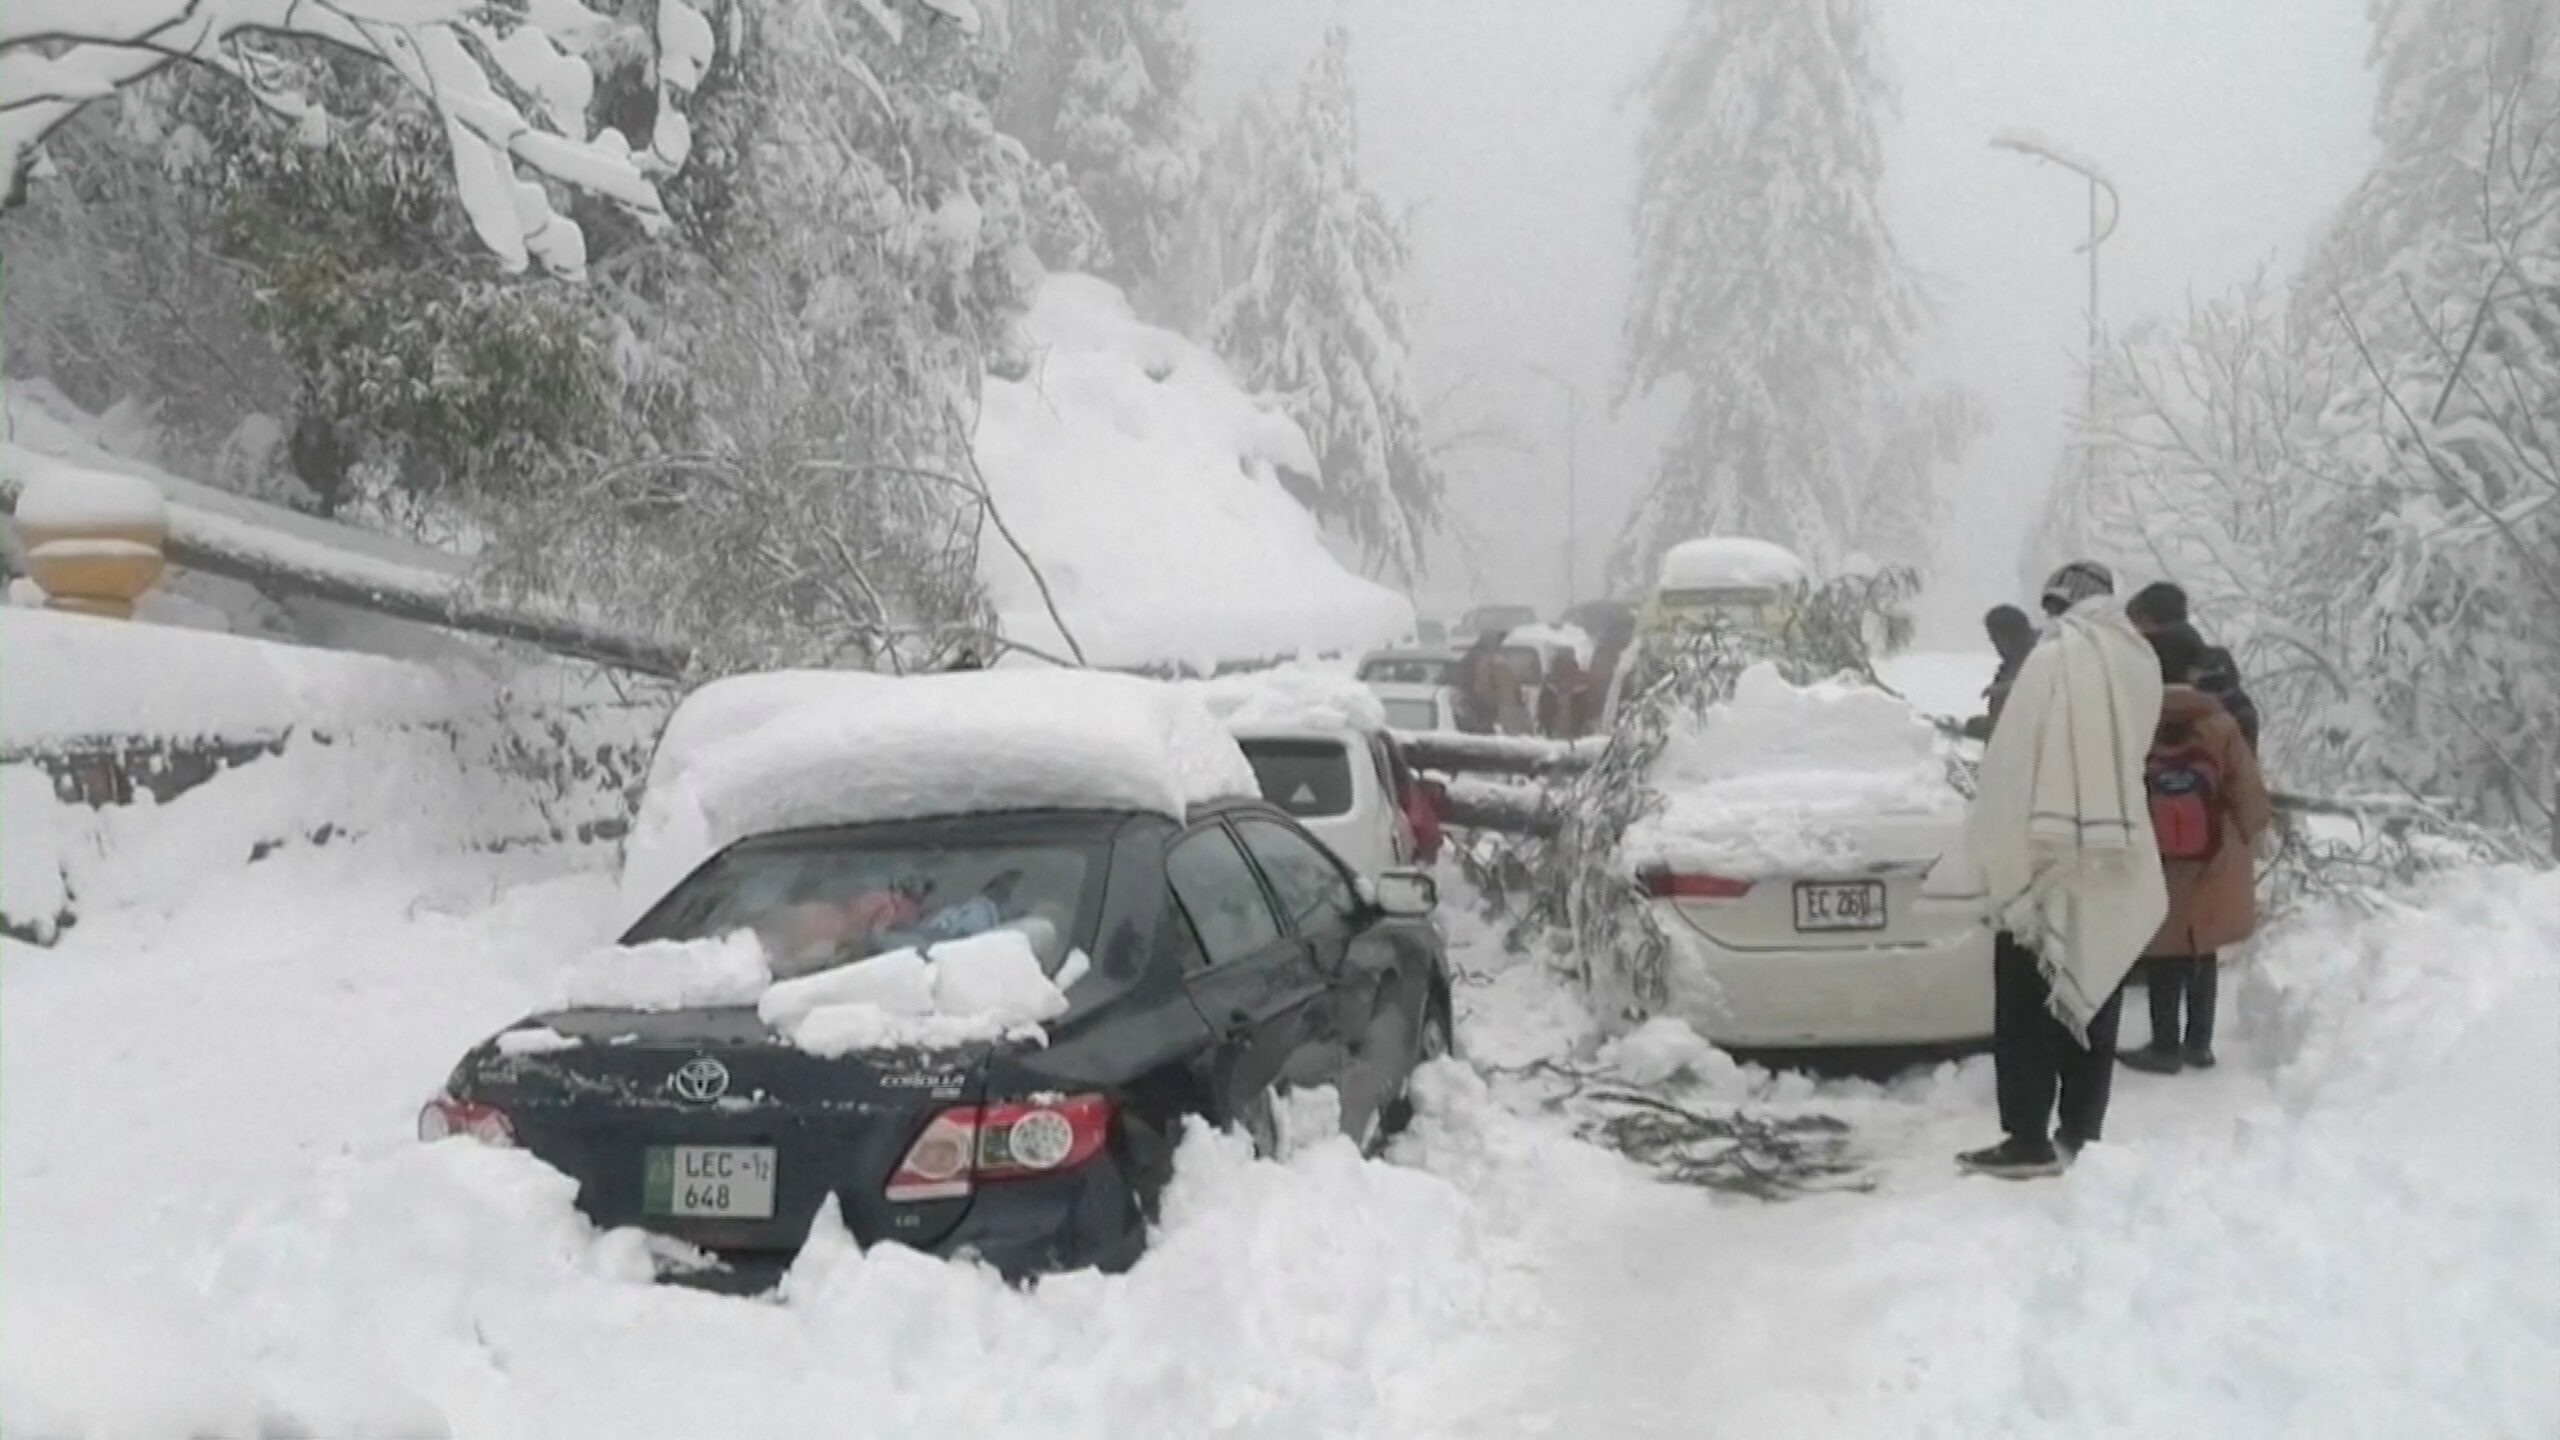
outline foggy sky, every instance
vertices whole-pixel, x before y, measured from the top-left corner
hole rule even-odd
[[[2038,130],[2105,164],[2124,196],[2123,224],[2101,253],[2101,317],[2116,328],[2228,287],[2262,263],[2286,261],[2360,175],[2370,153],[2363,6],[2341,0],[1877,0],[1879,50],[1900,105],[1886,122],[1890,218],[1940,311],[1923,369],[1972,388],[1993,422],[1948,490],[1951,510],[1924,615],[1924,643],[1970,643],[1972,616],[2014,587],[2017,552],[2063,444],[2084,344],[2086,190],[2065,173],[1986,146],[2004,126]],[[1651,463],[1672,406],[1669,396],[1610,415],[1633,247],[1629,219],[1641,109],[1632,91],[1686,0],[1200,0],[1203,110],[1215,120],[1258,83],[1290,88],[1328,20],[1349,24],[1366,179],[1413,223],[1417,364],[1427,395],[1453,383],[1519,432],[1527,452],[1471,451],[1453,465],[1450,506],[1479,537],[1473,574],[1463,546],[1442,543],[1421,594],[1427,613],[1451,614],[1472,599],[1518,598],[1552,610],[1563,598],[1565,398],[1523,363],[1544,365],[1580,386],[1580,595],[1599,594],[1606,552]]]

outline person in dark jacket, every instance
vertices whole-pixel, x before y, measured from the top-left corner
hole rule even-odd
[[[2189,625],[2172,625],[2151,633],[2166,688],[2149,765],[2155,824],[2169,900],[2168,915],[2144,955],[2152,1037],[2146,1049],[2121,1053],[2121,1064],[2159,1074],[2212,1067],[2220,951],[2249,937],[2257,917],[2253,848],[2272,820],[2269,796],[2255,754],[2232,715],[2193,684],[2206,648]],[[2203,821],[2201,830],[2162,820],[2164,796],[2167,805],[2190,805],[2189,817]]]
[[[2234,656],[2225,648],[2204,644],[2194,669],[2191,685],[2217,701],[2239,726],[2242,734],[2253,752],[2259,744],[2260,714],[2243,687]],[[2137,628],[2149,636],[2173,627],[2192,627],[2188,594],[2175,582],[2159,581],[2145,587],[2127,601],[2127,614]]]
[[[2018,606],[2003,604],[1990,609],[1983,618],[1984,628],[1999,661],[1995,676],[1984,691],[1985,713],[1966,722],[1965,733],[1973,738],[1987,739],[2019,670],[2037,640],[2037,633],[2030,617]]]

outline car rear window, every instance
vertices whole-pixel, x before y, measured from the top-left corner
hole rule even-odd
[[[889,951],[1010,927],[1025,932],[1046,969],[1054,974],[1072,949],[1086,944],[1098,910],[1109,845],[1105,839],[900,841],[867,844],[857,838],[826,837],[801,844],[752,843],[732,849],[682,883],[634,931],[632,940],[695,940],[752,928],[760,937],[778,978],[809,973]]]
[[[1504,660],[1511,665],[1516,675],[1525,682],[1533,683],[1543,678],[1543,655],[1537,648],[1530,646],[1504,646],[1501,651]]]
[[[1353,783],[1349,755],[1339,742],[1320,740],[1247,740],[1240,744],[1256,775],[1263,797],[1290,815],[1301,818],[1320,818],[1348,814],[1352,807]]]
[[[1429,699],[1387,698],[1381,701],[1386,721],[1390,728],[1402,730],[1431,730],[1438,726],[1438,706]]]
[[[1394,657],[1372,659],[1363,663],[1357,677],[1364,682],[1399,684],[1439,685],[1450,683],[1455,662],[1437,657]]]

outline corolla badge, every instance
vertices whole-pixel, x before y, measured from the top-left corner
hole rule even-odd
[[[669,1076],[668,1087],[680,1099],[698,1104],[717,1100],[727,1093],[730,1082],[729,1070],[719,1061],[709,1057],[697,1057],[684,1063]]]

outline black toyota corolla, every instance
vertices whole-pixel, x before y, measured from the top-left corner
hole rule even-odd
[[[691,1243],[720,1262],[685,1278],[716,1288],[757,1291],[779,1278],[829,1194],[856,1239],[979,1257],[1009,1275],[1133,1262],[1187,1115],[1241,1126],[1268,1150],[1277,1137],[1276,1091],[1334,1085],[1347,1132],[1370,1141],[1402,1125],[1412,1070],[1451,1049],[1452,1002],[1428,877],[1391,872],[1369,891],[1286,815],[1258,801],[1233,801],[1195,810],[1184,825],[1162,816],[1092,811],[1022,812],[796,831],[742,840],[706,862],[634,925],[624,944],[757,932],[778,978],[813,973],[871,955],[1008,923],[1024,930],[1071,1003],[1040,1038],[821,1057],[772,1032],[750,1007],[649,1012],[585,1009],[538,1015],[473,1049],[419,1119],[423,1139],[459,1135],[523,1147],[580,1182],[578,1205],[600,1226],[637,1225]]]

